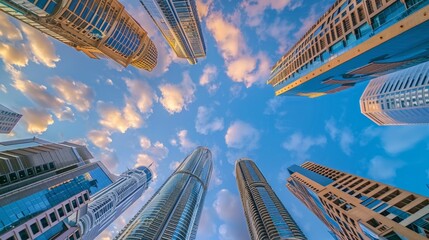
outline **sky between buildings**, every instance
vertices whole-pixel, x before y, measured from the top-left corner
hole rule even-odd
[[[0,141],[35,136],[53,141],[73,140],[88,145],[96,160],[102,160],[112,172],[119,173],[139,165],[147,165],[153,162],[152,169],[157,177],[143,197],[104,232],[98,239],[111,239],[167,178],[179,163],[198,145],[208,146],[213,153],[215,166],[200,222],[197,239],[233,239],[244,240],[249,238],[234,175],[234,161],[241,157],[248,157],[254,160],[287,208],[309,239],[332,239],[324,225],[286,190],[287,166],[310,160],[343,171],[380,181],[424,195],[428,194],[429,163],[427,159],[429,144],[429,130],[428,126],[392,127],[378,127],[360,113],[358,100],[367,83],[339,93],[314,99],[298,97],[275,97],[272,87],[265,84],[272,66],[307,30],[334,1],[282,0],[241,1],[199,0],[198,7],[207,48],[207,58],[192,66],[184,60],[177,59],[139,3],[135,1],[122,1],[129,11],[148,32],[158,49],[159,55],[157,68],[150,73],[130,67],[125,69],[108,60],[94,60],[0,13],[0,103],[24,115],[12,135],[0,135]]]

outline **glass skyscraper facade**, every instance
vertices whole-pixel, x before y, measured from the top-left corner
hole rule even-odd
[[[55,236],[59,239],[80,239],[81,235],[77,226],[79,212],[86,207],[92,196],[113,182],[114,178],[101,162],[89,163],[92,156],[84,146],[66,142],[57,144],[34,138],[0,143],[2,151],[0,153],[0,163],[2,170],[0,189],[0,238],[9,240],[18,239],[50,239]]]
[[[189,63],[193,64],[197,63],[197,58],[201,58],[206,56],[206,48],[199,19],[195,0],[140,0],[140,1],[159,29],[168,43],[179,58],[183,58],[187,59]]]
[[[344,240],[356,239],[373,240],[402,240],[409,239],[418,240],[429,239],[429,198],[379,182],[357,176],[332,169],[310,162],[306,162],[300,166],[294,165],[288,168],[290,175],[287,181],[287,188],[303,203],[329,228],[329,232],[337,239]]]
[[[155,46],[148,36],[146,31],[130,15],[118,0],[107,1],[101,0],[14,0],[0,0],[0,10],[18,19],[52,37],[78,50],[83,52],[92,58],[102,58],[106,57],[111,59],[123,66],[132,65],[150,71],[157,65],[157,51]]]
[[[253,161],[249,159],[242,158],[236,161],[235,170],[237,182],[249,231],[251,238],[255,240],[262,239],[278,239],[303,240],[307,239],[275,193],[272,189],[259,169]]]
[[[14,112],[6,107],[0,104],[0,133],[2,133],[9,134],[16,125],[21,118],[22,116],[21,114]]]
[[[429,59],[429,35],[421,32],[426,32],[429,27],[429,0],[392,0],[388,1],[380,0],[337,0],[307,32],[272,68],[270,77],[267,83],[275,87],[275,95],[283,95],[316,97],[337,92],[352,87],[357,83],[369,80],[384,74],[389,73],[416,65]]]
[[[137,200],[140,198],[144,191],[148,188],[149,184],[152,180],[152,172],[146,167],[142,166],[135,169],[129,170],[120,175],[117,180],[93,196],[83,216],[79,216],[79,226],[81,230],[82,239],[93,240],[108,226],[115,220],[130,206]]]
[[[143,207],[120,232],[114,239],[175,239],[180,240],[191,239],[195,239],[199,220],[201,213],[212,170],[212,159],[210,150],[203,147],[199,147],[188,156],[184,160],[180,165],[161,187]]]
[[[361,112],[370,119],[379,125],[398,125],[421,124],[425,124],[429,123],[429,61],[410,68],[390,74],[382,76],[372,80],[364,91],[360,101]]]

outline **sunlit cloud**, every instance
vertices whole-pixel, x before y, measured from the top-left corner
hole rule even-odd
[[[183,75],[183,79],[181,83],[177,84],[173,84],[169,83],[160,85],[159,88],[161,92],[162,96],[160,99],[160,101],[163,106],[170,114],[179,113],[184,109],[187,109],[187,106],[194,101],[195,95],[196,87],[191,78],[186,71]]]
[[[69,104],[75,107],[78,111],[83,112],[89,111],[91,107],[95,95],[92,89],[87,85],[81,82],[69,80],[64,79],[59,77],[52,78],[50,82],[53,88],[57,91],[61,98],[65,100]]]
[[[292,134],[287,140],[283,142],[283,148],[287,150],[293,154],[296,158],[295,162],[300,162],[305,160],[309,160],[310,156],[309,151],[314,147],[322,147],[326,144],[327,140],[325,136],[315,136],[317,137],[309,136],[305,136],[298,132]]]
[[[9,40],[15,41],[22,40],[23,40],[23,37],[21,32],[17,26],[10,22],[9,18],[5,13],[1,12],[0,13],[0,37],[3,37]]]
[[[200,20],[202,20],[207,17],[209,11],[211,6],[212,6],[213,2],[213,0],[196,0],[197,8],[197,10]]]
[[[218,74],[217,66],[208,64],[204,67],[203,72],[203,73],[200,78],[199,82],[201,86],[205,86],[210,94],[214,94],[219,88],[220,87],[220,83],[217,83],[215,80]]]
[[[126,78],[125,77],[125,82],[127,86],[128,90],[131,94],[131,97],[136,104],[138,108],[141,113],[151,113],[153,104],[156,101],[158,101],[158,98],[153,90],[147,82],[142,80],[133,80]]]
[[[106,149],[112,141],[110,134],[107,130],[91,130],[88,134],[88,139],[96,146],[103,149]]]
[[[258,146],[260,135],[259,131],[251,125],[245,122],[239,120],[232,123],[229,127],[225,136],[225,142],[229,148],[242,149],[247,149],[249,150],[257,148]]]
[[[119,109],[112,104],[99,101],[97,104],[97,110],[99,114],[100,118],[99,123],[103,126],[111,130],[120,132],[125,133],[129,129],[133,129],[141,127],[143,123],[143,119],[136,110],[133,104],[127,99],[126,100],[125,106],[123,109]]]
[[[33,108],[22,108],[23,119],[27,127],[27,131],[32,134],[41,134],[47,130],[49,125],[53,125],[54,121],[51,114],[45,110]]]
[[[47,36],[35,29],[25,24],[21,24],[21,27],[26,36],[30,48],[34,57],[34,62],[43,64],[48,67],[52,68],[56,66],[56,62],[60,62],[60,57],[56,55],[54,44],[51,41]]]
[[[0,43],[0,56],[3,60],[5,64],[9,64],[21,67],[27,66],[29,59],[26,52],[25,45],[23,44],[17,44],[17,46],[10,44],[4,43]]]

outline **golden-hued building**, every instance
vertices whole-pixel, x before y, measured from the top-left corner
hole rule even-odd
[[[315,97],[338,92],[351,87],[360,82],[369,80],[384,74],[410,67],[422,62],[429,60],[429,0],[337,0],[329,9],[307,32],[272,68],[271,74],[267,83],[274,87],[276,95],[300,96]]]
[[[90,57],[95,59],[104,58],[109,58],[125,67],[131,64],[136,67],[150,71],[157,65],[157,50],[154,44],[147,35],[147,33],[139,24],[124,8],[124,6],[117,0],[4,0],[0,0],[0,10],[20,20],[25,23],[58,40],[83,52]]]
[[[250,236],[253,240],[266,239],[275,240],[273,239],[292,240],[305,240],[307,239],[303,233],[266,180],[262,173],[253,161],[246,158],[242,158],[237,161],[235,166],[236,178],[238,187],[240,194]]]
[[[287,188],[302,202],[325,224],[336,239],[347,240],[402,240],[406,239],[421,240],[429,238],[429,198],[375,181],[332,169],[310,162],[306,162],[300,166],[294,165],[287,169],[291,175],[287,180]]]
[[[360,100],[360,107],[362,113],[378,125],[400,125],[423,124],[429,123],[429,61],[394,73],[385,75],[372,80],[366,88]]]

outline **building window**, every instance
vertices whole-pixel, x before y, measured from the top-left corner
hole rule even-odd
[[[62,207],[57,210],[60,218],[64,216],[65,214],[63,208]]]
[[[26,229],[21,230],[19,233],[19,237],[20,235],[21,240],[25,240],[30,239],[28,233]]]
[[[51,220],[51,222],[53,222],[57,221],[57,216],[56,218],[55,212],[53,212],[49,214],[49,216]]]
[[[379,226],[380,224],[380,222],[379,222],[373,218],[369,220],[366,222],[370,225],[375,228]]]
[[[42,225],[43,228],[45,228],[49,226],[48,222],[46,218],[47,217],[43,217],[40,221]]]
[[[410,195],[408,196],[393,206],[399,207],[397,208],[402,208],[410,203],[416,199],[414,195]]]
[[[39,232],[39,228],[37,224],[38,223],[32,223],[30,227],[33,234],[34,235],[38,233]]]
[[[65,204],[66,210],[68,213],[71,212],[71,207],[69,203],[68,203],[66,205]]]

